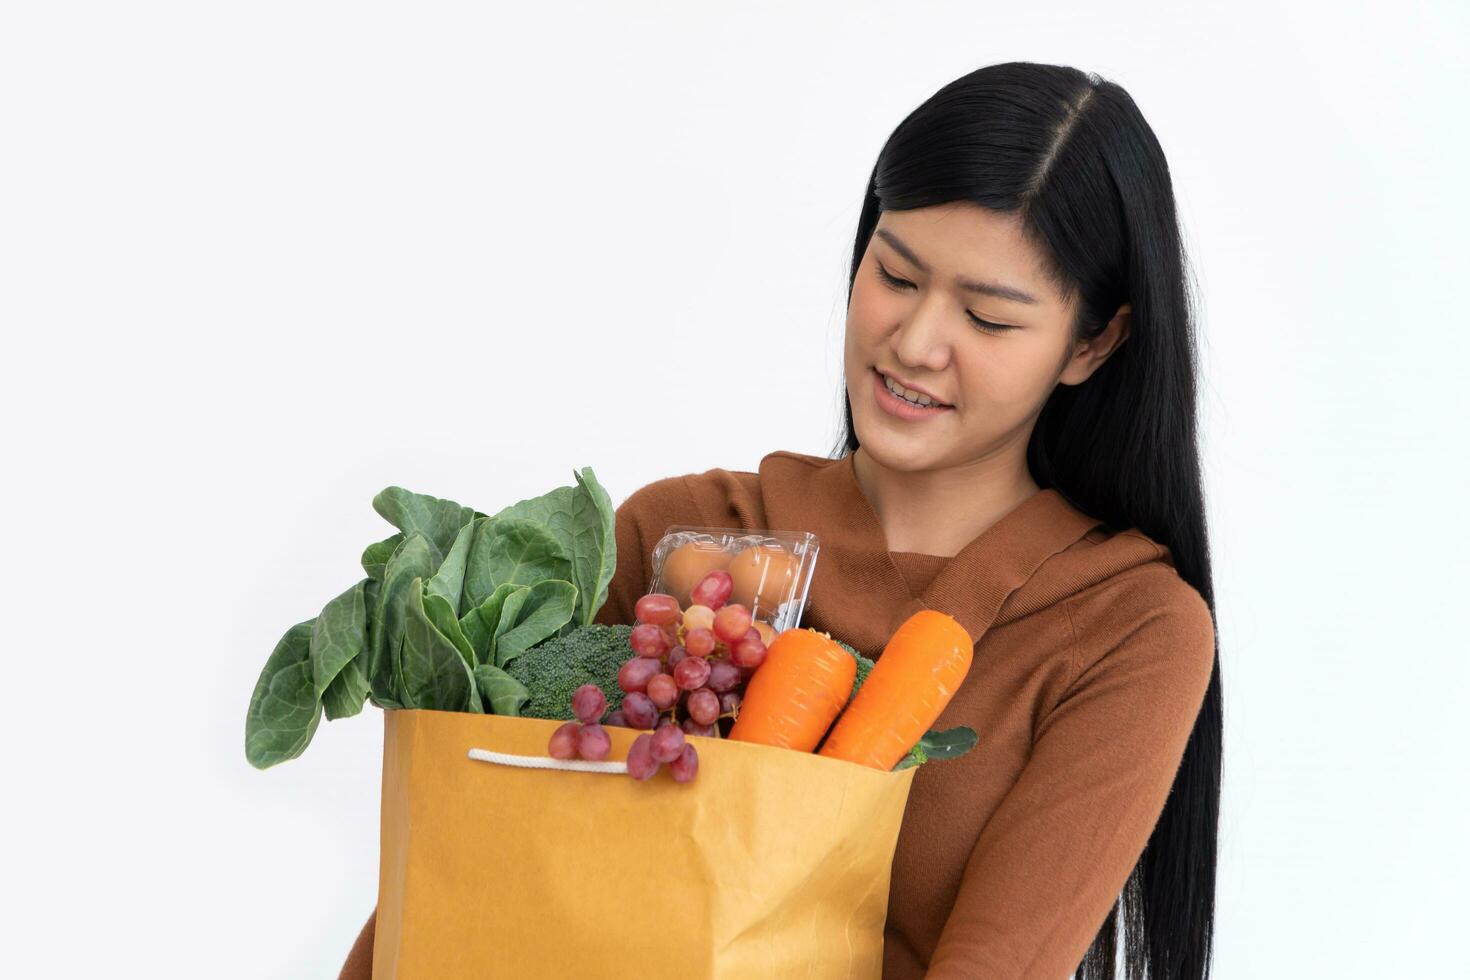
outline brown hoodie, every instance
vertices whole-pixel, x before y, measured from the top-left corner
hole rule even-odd
[[[922,607],[952,614],[976,641],[973,668],[934,727],[971,726],[979,735],[978,747],[959,759],[925,764],[915,776],[895,855],[885,936],[884,980],[984,977],[1067,980],[1116,901],[1161,812],[1214,667],[1214,627],[1208,604],[1176,571],[1168,550],[1134,529],[1113,533],[1069,504],[1055,488],[1036,492],[951,557],[888,551],[882,525],[856,480],[850,455],[837,460],[778,450],[763,458],[756,473],[720,469],[661,479],[636,491],[616,509],[617,567],[599,623],[632,623],[634,602],[648,589],[652,547],[672,524],[814,531],[820,550],[802,625],[829,632],[876,660],[896,626]],[[369,978],[374,920],[370,919],[345,963],[341,978]]]

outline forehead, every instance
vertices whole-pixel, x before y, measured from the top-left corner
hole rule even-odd
[[[880,212],[873,242],[893,255],[896,250],[876,232],[885,229],[896,235],[923,263],[926,273],[944,280],[972,280],[1018,288],[1038,298],[1045,305],[1061,303],[1057,290],[1045,274],[1042,256],[1024,236],[1019,215],[996,213],[969,202],[957,202],[918,209]]]

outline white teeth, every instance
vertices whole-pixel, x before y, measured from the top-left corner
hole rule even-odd
[[[890,377],[884,375],[885,384],[889,391],[901,398],[919,406],[931,407],[940,404],[926,396],[909,390],[900,385]]]

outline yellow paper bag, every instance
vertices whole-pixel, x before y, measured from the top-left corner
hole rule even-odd
[[[406,980],[470,978],[670,977],[685,980],[880,978],[891,864],[914,769],[890,773],[792,750],[710,738],[690,738],[699,753],[699,772],[690,783],[675,783],[666,767],[644,782],[622,774],[526,768],[471,759],[472,748],[542,758],[557,721],[424,710],[387,710],[385,714],[379,895],[373,977]],[[612,760],[624,760],[637,731],[611,727]]]

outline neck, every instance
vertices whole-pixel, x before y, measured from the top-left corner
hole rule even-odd
[[[858,482],[883,527],[889,550],[953,556],[1016,506],[1040,490],[1022,461],[1019,468],[1011,460],[983,459],[959,466],[927,471],[901,471],[882,466],[860,447],[854,452],[853,467]]]

